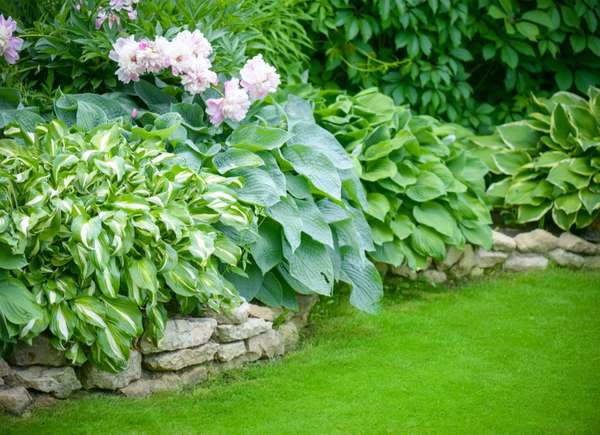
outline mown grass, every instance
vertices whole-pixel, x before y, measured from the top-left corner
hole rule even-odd
[[[62,402],[55,406],[37,410],[26,418],[0,417],[0,433],[29,434],[93,433],[98,434],[246,434],[260,434],[499,433],[600,433],[600,273],[553,270],[478,281],[457,289],[390,291],[379,316],[369,316],[356,312],[344,304],[321,304],[302,348],[282,360],[228,375],[187,393],[158,395],[147,399],[99,398]]]

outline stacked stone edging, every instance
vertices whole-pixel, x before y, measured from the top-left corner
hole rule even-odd
[[[306,325],[309,314],[318,298],[314,296],[298,295],[299,312],[287,314],[282,310],[244,303],[229,313],[208,312],[204,318],[174,318],[167,321],[164,336],[155,344],[145,337],[141,338],[136,349],[131,351],[128,366],[120,373],[111,373],[100,370],[89,362],[78,368],[70,366],[62,353],[52,347],[47,336],[38,336],[31,345],[19,344],[7,362],[0,358],[0,410],[15,414],[21,414],[33,403],[35,396],[65,398],[83,389],[118,393],[130,397],[142,397],[157,392],[178,390],[205,381],[211,375],[238,367],[253,361],[276,358],[293,349],[298,343],[300,329]],[[278,326],[274,326],[274,321],[282,321]]]
[[[386,268],[380,265],[380,270],[385,269],[388,273],[411,280],[422,280],[434,284],[440,284],[450,280],[455,280],[482,276],[489,271],[500,269],[511,272],[517,272],[546,269],[552,264],[575,269],[583,268],[600,269],[600,244],[590,242],[568,232],[562,233],[558,237],[543,229],[537,229],[532,231],[519,233],[512,237],[502,232],[493,231],[493,246],[491,251],[476,247],[467,244],[462,252],[451,246],[446,257],[443,261],[428,261],[425,268],[417,272],[410,270],[407,266]]]

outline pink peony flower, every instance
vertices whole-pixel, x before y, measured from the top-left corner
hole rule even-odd
[[[239,79],[232,79],[224,83],[224,98],[210,99],[206,102],[207,106],[206,111],[210,118],[210,122],[216,126],[220,125],[225,119],[229,119],[240,122],[244,119],[250,106],[250,100],[248,94],[245,89],[239,87]]]
[[[145,72],[144,66],[139,64],[137,56],[138,55],[139,43],[135,41],[134,35],[127,38],[120,38],[117,40],[109,54],[110,59],[118,63],[119,67],[116,73],[119,79],[124,83],[128,83],[131,81],[139,81],[139,76]]]
[[[268,94],[276,91],[280,83],[280,77],[273,66],[265,62],[261,54],[258,54],[246,62],[246,63],[240,71],[241,84],[248,92],[253,100],[264,98]]]
[[[209,59],[208,58],[212,52],[212,46],[199,30],[192,32],[186,30],[177,34],[170,43],[168,49],[168,54],[173,72],[173,74],[178,75],[185,72],[187,66],[197,58]]]
[[[159,49],[155,41],[152,41],[145,39],[138,42],[136,61],[140,68],[143,72],[156,73],[160,72],[164,68],[168,67],[168,61]]]
[[[15,32],[17,26],[15,21],[10,16],[6,19],[0,13],[0,55],[4,56],[7,63],[11,64],[15,64],[19,58],[19,51],[22,49],[23,41],[20,37],[13,36],[13,32]]]
[[[215,85],[219,82],[216,73],[210,70],[211,64],[207,59],[199,57],[192,60],[185,64],[184,70],[181,76],[183,86],[186,91],[193,95],[204,92],[211,84]]]

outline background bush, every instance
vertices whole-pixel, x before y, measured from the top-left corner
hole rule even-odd
[[[446,0],[314,0],[306,3],[312,19],[307,24],[313,31],[316,44],[311,77],[317,83],[355,89],[378,85],[398,103],[409,103],[416,112],[484,129],[492,125],[519,118],[526,108],[530,93],[542,96],[558,90],[576,90],[584,94],[589,85],[600,83],[600,3],[594,0],[527,1],[509,0],[468,0],[457,2]]]

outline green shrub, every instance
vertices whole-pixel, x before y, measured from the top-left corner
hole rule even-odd
[[[526,107],[528,94],[578,89],[582,94],[590,85],[600,83],[600,39],[599,35],[600,3],[594,0],[567,0],[527,2],[512,0],[467,0],[460,2],[433,0],[422,1],[406,0],[393,1],[387,0],[309,0],[306,5],[312,17],[308,24],[315,33],[314,41],[321,41],[316,47],[312,78],[318,83],[333,82],[341,88],[378,86],[399,104],[410,103],[416,112],[481,128],[519,118]]]
[[[469,155],[456,141],[472,133],[459,127],[441,123],[428,116],[413,116],[407,107],[396,106],[391,98],[371,89],[352,96],[343,93],[323,92],[323,101],[316,112],[319,123],[334,133],[362,169],[361,178],[367,190],[369,220],[377,250],[372,255],[373,259],[398,266],[405,263],[415,270],[424,267],[428,256],[441,261],[446,255],[447,246],[456,246],[461,250],[466,242],[491,248],[490,214],[484,196],[484,177],[488,170],[483,163]]]
[[[238,299],[237,291],[222,275],[223,269],[234,267],[243,252],[224,234],[225,229],[250,227],[253,217],[251,211],[239,204],[232,189],[240,181],[188,169],[183,158],[165,151],[165,139],[179,127],[166,116],[157,118],[152,129],[128,128],[118,122],[90,130],[69,129],[59,121],[37,126],[34,132],[11,126],[4,131],[13,139],[0,139],[0,317],[0,342],[5,346],[18,340],[28,340],[48,327],[53,336],[53,344],[78,365],[89,359],[105,369],[116,370],[125,368],[132,343],[144,330],[155,340],[162,335],[167,312],[192,313],[207,305],[216,309]]]
[[[590,87],[588,100],[567,92],[560,92],[547,99],[534,99],[534,111],[525,120],[498,126],[494,135],[481,137],[474,140],[481,148],[473,151],[485,162],[496,176],[486,194],[495,199],[498,206],[506,210],[505,216],[510,217],[516,210],[516,216],[511,216],[517,223],[540,222],[548,224],[549,215],[562,230],[568,230],[573,227],[583,228],[591,224],[600,214],[600,90]]]

